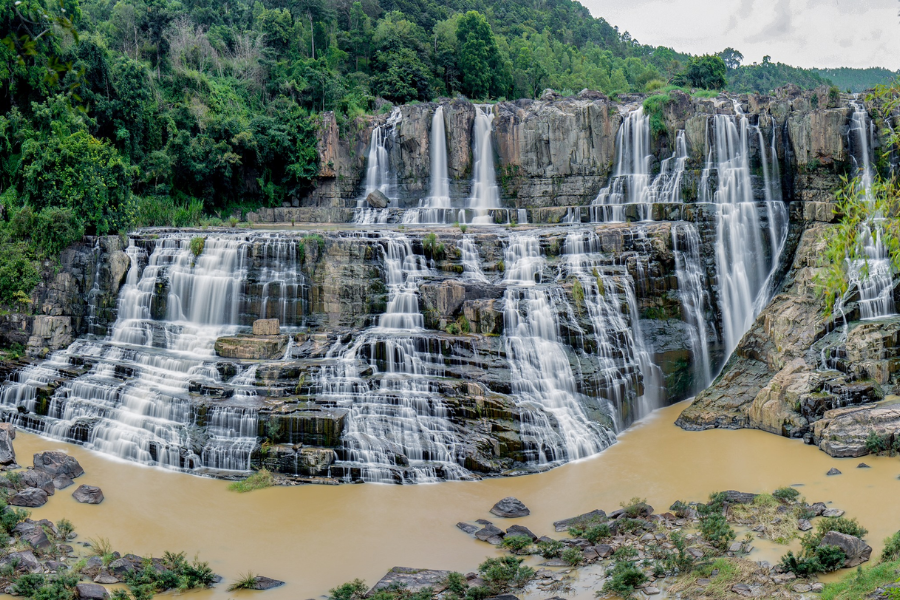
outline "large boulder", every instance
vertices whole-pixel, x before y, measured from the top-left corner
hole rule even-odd
[[[556,532],[560,532],[567,531],[570,527],[591,524],[601,523],[607,521],[607,514],[602,510],[596,509],[592,511],[578,516],[558,521],[553,523]]]
[[[27,488],[9,497],[8,502],[10,505],[30,508],[36,508],[42,506],[47,503],[48,497],[47,492],[39,488]]]
[[[107,589],[100,585],[92,583],[78,583],[76,586],[76,597],[80,600],[106,600],[109,596]]]
[[[95,504],[99,504],[105,499],[101,489],[95,486],[82,485],[73,492],[73,498],[80,503]]]
[[[283,357],[288,343],[288,336],[283,335],[250,336],[244,335],[220,337],[215,343],[215,350],[217,355],[226,358],[245,360],[270,360]]]
[[[398,587],[402,587],[404,591],[414,593],[429,588],[436,593],[440,593],[446,589],[446,581],[451,571],[445,571],[426,569],[419,569],[403,567],[394,567],[380,580],[372,588],[367,596],[379,591]]]
[[[282,586],[286,582],[263,576],[256,576],[253,584],[249,589],[265,591],[271,589]]]
[[[38,488],[42,489],[50,496],[54,495],[56,488],[53,483],[53,479],[51,475],[44,471],[33,469],[29,469],[21,474],[21,478],[22,484],[26,487]]]
[[[279,319],[259,319],[254,321],[252,327],[253,336],[272,336],[280,334],[280,323]]]
[[[390,199],[379,190],[375,190],[367,195],[366,200],[369,205],[374,208],[379,209],[387,208],[390,203]]]
[[[45,452],[36,453],[33,458],[33,464],[35,469],[43,471],[52,475],[64,475],[74,479],[84,474],[84,470],[75,458],[59,451],[49,451]]]
[[[826,533],[822,540],[819,547],[829,545],[839,547],[846,556],[844,567],[848,568],[857,566],[869,560],[872,552],[872,548],[862,540],[857,537],[833,531]]]
[[[35,556],[29,549],[28,551],[12,552],[0,560],[0,566],[14,566],[15,572],[26,572],[36,573],[42,571],[42,566]]]
[[[514,518],[528,516],[531,511],[520,501],[513,497],[506,497],[499,501],[491,508],[490,512],[497,516],[507,518]]]
[[[50,548],[52,544],[42,527],[34,526],[31,530],[21,535],[20,539],[24,542],[28,543],[31,547],[37,550],[44,550]]]

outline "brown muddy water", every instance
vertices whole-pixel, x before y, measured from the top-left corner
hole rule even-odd
[[[165,550],[183,551],[207,561],[227,581],[210,590],[190,594],[192,598],[251,597],[257,592],[226,592],[227,583],[248,571],[286,581],[288,585],[263,593],[265,600],[316,598],[335,586],[358,577],[372,585],[393,566],[473,571],[483,559],[500,553],[456,529],[455,522],[486,518],[504,527],[520,522],[539,535],[555,536],[551,522],[599,508],[610,511],[632,496],[645,497],[660,513],[676,500],[705,500],[710,492],[731,489],[757,493],[796,483],[809,501],[825,501],[846,511],[871,531],[867,539],[879,555],[883,539],[900,528],[899,459],[864,457],[871,469],[856,469],[860,459],[833,459],[813,447],[758,431],[685,432],[672,424],[685,403],[658,411],[620,436],[619,442],[596,457],[532,476],[413,486],[372,485],[316,486],[273,488],[241,494],[226,491],[227,483],[113,460],[79,447],[20,433],[14,442],[21,464],[28,464],[30,455],[40,450],[63,449],[77,458],[88,473],[76,482],[102,486],[106,499],[101,505],[80,505],[71,498],[72,487],[57,493],[46,506],[33,511],[34,518],[71,519],[80,535],[77,542],[95,536],[108,537],[117,551],[160,557]],[[500,520],[487,512],[496,501],[505,496],[516,496],[532,510],[529,518]],[[775,561],[785,548],[759,544],[751,559]],[[844,471],[841,476],[825,477],[832,466]],[[575,596],[591,596],[587,582]]]

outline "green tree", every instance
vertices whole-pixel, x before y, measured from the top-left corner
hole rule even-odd
[[[711,89],[723,89],[727,84],[727,68],[723,59],[719,56],[705,55],[704,56],[692,58],[685,69],[672,81],[677,85],[684,85],[696,88]]]
[[[483,15],[476,11],[468,11],[459,21],[457,29],[457,64],[462,76],[462,92],[472,98],[486,98],[503,94],[505,85],[502,60],[491,27]]]

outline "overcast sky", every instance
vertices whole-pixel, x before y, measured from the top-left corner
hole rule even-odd
[[[730,46],[742,52],[746,64],[761,62],[764,55],[770,55],[773,61],[804,67],[884,67],[894,70],[900,69],[900,0],[580,0],[596,17],[602,17],[621,31],[627,31],[643,44],[670,46],[677,50],[694,54],[713,53]]]

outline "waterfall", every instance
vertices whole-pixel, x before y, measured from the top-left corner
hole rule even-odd
[[[672,156],[660,162],[660,174],[651,180],[651,162],[649,117],[644,114],[643,106],[627,114],[620,126],[616,138],[616,156],[613,174],[608,185],[600,191],[592,204],[591,213],[593,222],[625,222],[625,204],[636,204],[639,220],[651,220],[652,203],[681,202],[681,184],[688,156],[684,131],[680,130],[676,135],[675,146]]]
[[[597,386],[603,396],[615,406],[621,428],[662,406],[665,394],[662,371],[654,362],[641,328],[634,281],[622,268],[610,265],[600,250],[600,240],[594,231],[575,231],[567,235],[564,247],[564,263],[559,277],[574,277],[580,283],[584,306],[591,324],[591,333],[596,347],[593,358],[596,362]],[[636,389],[643,389],[640,395],[635,394]]]
[[[427,207],[432,208],[450,208],[450,196],[447,149],[443,106],[438,106],[433,115],[430,145],[431,184]]]
[[[376,126],[372,132],[367,158],[367,165],[363,196],[357,200],[357,211],[353,222],[357,224],[364,224],[387,223],[388,211],[384,209],[376,209],[369,206],[366,199],[372,192],[379,191],[392,201],[397,200],[398,196],[395,172],[391,169],[389,143],[393,142],[396,136],[396,127],[403,117],[399,108],[394,108],[386,122],[382,125]]]
[[[459,248],[461,255],[461,261],[464,267],[463,278],[473,281],[487,283],[488,281],[481,268],[481,259],[474,241],[473,237],[469,235],[463,235],[460,241]]]
[[[492,220],[489,211],[500,207],[499,189],[497,185],[492,142],[492,133],[494,114],[490,105],[485,106],[477,105],[473,133],[473,158],[474,164],[472,186],[472,195],[469,206],[474,210],[473,224],[491,224]]]
[[[510,366],[511,385],[517,405],[523,409],[521,417],[521,435],[533,460],[542,465],[588,457],[613,443],[613,434],[587,418],[571,365],[559,338],[559,325],[555,310],[564,301],[557,288],[538,287],[544,262],[541,256],[539,243],[535,234],[511,235],[505,258],[508,265],[506,280],[507,288],[504,301],[504,333],[506,353]]]
[[[763,170],[764,208],[768,216],[766,227],[762,223],[751,177],[749,139],[752,131],[748,120],[736,105],[737,116],[719,115],[714,116],[713,140],[701,181],[701,202],[713,202],[717,205],[716,222],[716,259],[725,348],[727,355],[732,352],[768,298],[771,275],[774,271],[787,233],[787,217],[784,202],[768,197],[772,190],[767,168]],[[714,193],[710,188],[709,181],[713,170],[717,172],[718,184]],[[765,144],[760,144],[761,163],[766,164]]]
[[[151,253],[131,241],[125,252],[132,261],[119,296],[118,317],[106,341],[78,340],[43,363],[20,370],[0,393],[0,406],[6,418],[24,429],[59,439],[84,443],[87,447],[125,459],[176,469],[217,469],[248,471],[251,454],[257,443],[255,393],[240,388],[253,384],[255,368],[229,383],[235,393],[227,399],[211,401],[205,417],[191,394],[204,387],[221,388],[224,382],[216,367],[213,345],[218,337],[236,333],[253,322],[262,306],[267,314],[284,317],[288,327],[304,324],[306,283],[297,265],[297,241],[274,234],[261,234],[250,240],[239,234],[208,235],[200,257],[192,254],[189,234],[167,234],[152,242]],[[70,380],[61,379],[61,373],[81,364],[88,366],[85,373]],[[207,425],[205,437],[196,425]]]
[[[683,319],[689,326],[690,344],[694,370],[694,390],[698,391],[706,387],[712,380],[712,370],[709,345],[711,332],[714,336],[714,329],[709,327],[706,316],[707,312],[711,308],[706,274],[701,264],[700,238],[695,226],[690,223],[682,225],[672,224],[673,253],[675,260],[678,285],[678,293]]]
[[[424,319],[419,309],[418,292],[418,285],[421,279],[429,273],[424,256],[414,254],[409,241],[405,236],[387,238],[384,258],[385,276],[389,292],[389,298],[386,312],[380,317],[379,326],[384,329],[401,330],[415,330],[424,328]]]
[[[858,233],[857,242],[862,249],[865,258],[849,262],[850,281],[858,288],[860,295],[859,306],[862,319],[877,319],[895,314],[893,273],[890,254],[882,240],[882,230],[879,220],[881,215],[875,215],[866,223],[862,224]],[[866,201],[872,205],[875,201],[872,190],[875,177],[871,162],[874,143],[872,130],[868,125],[868,115],[863,104],[855,101],[851,103],[853,110],[849,133],[854,150],[857,184],[865,196]]]

